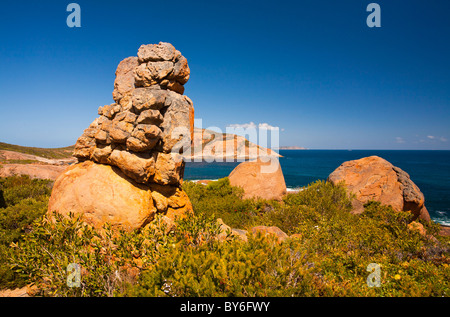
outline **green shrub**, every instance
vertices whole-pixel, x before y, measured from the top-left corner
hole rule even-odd
[[[26,175],[22,175],[20,176],[16,176],[4,178],[0,178],[0,189],[3,193],[4,205],[5,207],[14,205],[19,203],[23,200],[29,198],[35,199],[37,201],[45,201],[50,196],[51,192],[52,182],[49,180],[32,179]]]
[[[145,267],[146,263],[135,259],[143,258],[148,262],[154,261],[159,250],[161,241],[161,233],[155,234],[156,229],[148,228],[142,232],[128,232],[117,228],[113,228],[107,224],[101,229],[96,230],[82,222],[80,218],[72,216],[64,217],[55,213],[52,221],[46,216],[33,224],[33,230],[24,236],[22,241],[12,244],[14,250],[11,254],[9,266],[16,274],[37,286],[41,296],[112,296],[127,284],[133,281],[129,271],[138,266]],[[81,265],[81,287],[71,287],[66,283],[69,276],[67,269],[70,263]]]
[[[343,186],[335,186],[329,182],[319,181],[312,184],[299,193],[287,195],[281,202],[258,199],[242,199],[243,192],[241,188],[230,186],[228,178],[224,178],[210,183],[206,186],[191,182],[185,182],[183,186],[191,201],[195,212],[208,214],[222,219],[227,224],[234,228],[245,229],[258,225],[273,225],[290,234],[298,232],[301,228],[302,221],[306,221],[305,212],[314,217],[324,217],[328,219],[337,213],[348,212],[351,208],[351,200],[348,196]]]
[[[51,181],[34,179],[27,176],[15,176],[6,178],[0,178],[0,278],[0,288],[11,288],[25,286],[26,280],[20,277],[8,268],[7,262],[11,252],[10,247],[11,243],[20,241],[25,233],[31,230],[31,225],[34,220],[42,216],[47,210],[48,201],[51,191]]]
[[[205,214],[198,214],[194,217],[184,218],[177,220],[177,225],[173,233],[175,237],[176,241],[183,241],[187,245],[194,246],[198,246],[202,244],[209,244],[215,241],[220,232],[220,225],[213,216]]]
[[[296,206],[303,205],[313,209],[316,212],[326,217],[332,216],[336,213],[342,211],[351,211],[351,198],[343,185],[335,185],[329,182],[323,181],[316,181],[297,193],[287,195],[283,201],[289,206]]]
[[[6,206],[6,200],[5,202],[3,191],[1,187],[0,189],[0,208],[5,208]],[[0,168],[1,170],[1,166],[0,164]]]
[[[314,287],[314,276],[300,254],[288,246],[278,244],[270,239],[260,236],[250,236],[248,243],[236,240],[226,243],[215,242],[211,245],[202,244],[197,247],[185,247],[177,245],[169,251],[170,255],[163,257],[154,266],[143,272],[138,284],[127,291],[126,296],[163,296],[176,297],[185,296],[189,297],[196,296],[303,296],[319,294]]]
[[[288,234],[300,233],[313,230],[313,232],[319,223],[335,222],[337,218],[347,218],[351,209],[351,200],[347,195],[345,188],[342,186],[336,186],[330,183],[322,181],[316,181],[298,193],[288,194],[281,203],[274,201],[270,203],[271,208],[260,216],[262,223],[269,226],[277,226]]]
[[[223,178],[219,180],[212,182],[205,186],[205,185],[189,182],[184,182],[183,187],[191,201],[195,213],[209,215],[218,218],[222,218],[225,223],[235,228],[245,229],[256,224],[257,218],[260,208],[264,207],[264,201],[260,200],[242,199],[244,191],[240,188],[231,186],[228,178]]]
[[[47,210],[48,203],[45,201],[37,201],[33,199],[27,198],[16,204],[2,209],[0,209],[0,244],[8,246],[11,242],[15,242],[22,238],[23,234],[31,229],[30,224],[36,219],[42,216]]]

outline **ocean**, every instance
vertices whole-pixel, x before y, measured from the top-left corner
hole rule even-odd
[[[425,197],[425,204],[432,219],[442,224],[450,225],[450,151],[387,150],[280,150],[281,157],[280,162],[288,190],[292,190],[303,187],[317,180],[325,180],[329,174],[345,161],[358,159],[369,156],[376,155],[383,158],[402,169],[410,175],[411,179],[420,189]],[[228,163],[224,162],[203,163],[187,162],[184,175],[184,180],[218,179],[229,175],[239,162]]]

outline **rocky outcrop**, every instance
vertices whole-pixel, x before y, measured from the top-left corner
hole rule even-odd
[[[30,297],[29,290],[30,287],[29,286],[25,286],[21,288],[17,288],[13,290],[9,289],[0,290],[0,298],[3,297]]]
[[[275,239],[278,243],[282,243],[286,240],[290,238],[297,238],[302,236],[299,234],[294,234],[289,236],[279,228],[275,226],[257,226],[253,227],[248,230],[234,229],[224,223],[222,219],[218,217],[217,221],[219,228],[218,241],[224,241],[228,238],[236,238],[246,242],[248,241],[248,234],[256,236],[260,234],[267,237],[269,236]]]
[[[257,198],[281,200],[283,196],[287,193],[285,181],[279,161],[277,158],[272,157],[271,159],[260,159],[241,163],[232,171],[228,177],[231,185],[243,188],[244,190],[244,198]]]
[[[6,150],[0,150],[0,177],[8,177],[18,175],[27,175],[31,178],[46,179],[54,180],[71,164],[76,162],[76,158],[69,158],[51,159],[29,154]]]
[[[113,94],[114,103],[98,108],[99,115],[77,141],[73,155],[81,162],[89,161],[98,164],[109,165],[119,170],[110,169],[108,173],[121,171],[120,177],[130,183],[148,192],[150,202],[144,204],[139,208],[140,212],[153,204],[157,212],[178,215],[183,207],[183,213],[192,210],[188,198],[180,189],[183,180],[184,164],[182,157],[183,151],[190,147],[193,134],[194,110],[192,101],[184,95],[184,84],[188,81],[190,72],[186,58],[169,43],[161,43],[140,46],[137,57],[129,57],[122,61],[117,68]],[[56,203],[57,199],[52,197],[62,197],[57,186],[53,192],[49,211],[54,209],[65,214],[75,207],[70,204]],[[140,227],[152,217],[145,213],[140,216],[139,221],[131,221],[131,227]],[[87,172],[78,177],[86,180],[85,186],[96,183],[94,175]],[[63,183],[72,177],[73,170],[62,174],[59,183]],[[100,181],[106,192],[112,191],[115,185]],[[173,208],[169,203],[163,203],[160,196],[164,196],[169,201],[177,201],[177,207]],[[98,199],[106,203],[117,198],[113,196],[102,197],[98,195]],[[91,213],[87,205],[77,210],[86,213]],[[111,215],[110,220],[122,218]],[[91,164],[87,170],[96,168]],[[119,225],[122,220],[114,220]],[[125,210],[122,219],[127,217]],[[103,219],[101,211],[98,216]]]
[[[184,91],[183,84],[187,82],[190,72],[185,58],[170,43],[162,43],[155,45],[142,45],[138,52],[138,57],[130,57],[122,61],[117,68],[113,96],[115,103],[98,108],[99,117],[94,121],[78,140],[75,146],[74,156],[81,161],[90,160],[98,163],[116,166],[129,177],[140,183],[155,183],[165,185],[179,185],[182,178],[182,169],[184,165],[180,151],[190,146],[193,133],[194,111],[192,102],[188,97],[181,95]],[[172,151],[176,145],[178,151]]]
[[[51,159],[43,157],[36,155],[29,154],[6,150],[0,150],[0,163],[4,164],[8,164],[13,161],[24,161],[22,162],[31,161],[36,161],[36,163],[61,166],[66,166],[75,163],[76,159],[72,157],[63,158],[55,159]],[[43,149],[49,151],[52,149]]]
[[[281,146],[277,149],[282,150],[306,150],[306,148],[305,147],[293,146]]]
[[[27,175],[33,179],[41,179],[56,180],[67,168],[67,166],[61,165],[35,164],[2,164],[0,167],[0,177],[9,177],[17,175]]]
[[[266,236],[274,236],[277,240],[280,243],[286,240],[289,236],[279,228],[275,226],[269,226],[271,227],[263,226],[257,226],[250,229],[251,233],[256,235],[259,233]]]
[[[270,149],[262,147],[254,143],[239,135],[224,133],[219,133],[208,129],[194,128],[193,145],[190,151],[184,153],[183,156],[187,161],[200,161],[204,160],[225,161],[235,161],[254,160],[261,156],[267,156],[280,157],[282,156]]]
[[[356,198],[354,201],[354,213],[361,213],[364,209],[363,205],[370,200],[378,201],[386,205],[391,205],[396,211],[410,211],[414,214],[414,219],[419,218],[429,221],[430,217],[425,206],[425,198],[419,188],[415,185],[406,172],[383,159],[377,156],[373,156],[345,162],[329,175],[328,180],[335,184],[344,182],[349,191],[355,194]]]

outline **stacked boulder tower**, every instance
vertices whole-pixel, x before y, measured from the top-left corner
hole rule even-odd
[[[192,143],[194,130],[194,109],[192,101],[184,94],[184,86],[190,77],[190,70],[186,58],[168,42],[156,44],[142,45],[138,51],[137,57],[129,57],[121,61],[116,71],[113,95],[114,103],[99,107],[98,116],[77,140],[73,155],[78,159],[79,163],[71,167],[57,179],[49,204],[49,213],[54,211],[66,214],[72,211],[85,214],[95,226],[106,222],[121,225],[125,222],[129,228],[142,227],[151,221],[157,213],[162,213],[170,218],[185,215],[193,210],[187,196],[181,189],[184,170],[183,151],[189,150]],[[139,188],[140,201],[145,200],[148,195],[151,201],[137,208],[135,220],[130,222],[126,214],[109,209],[100,211],[101,205],[108,204],[92,186],[93,181],[83,182],[83,176],[88,174],[93,165],[102,165],[101,169],[109,168],[135,188]],[[94,197],[97,193],[99,202],[85,203],[82,197],[72,197],[83,205],[71,203],[61,197],[77,195]],[[67,177],[71,172],[78,177]]]

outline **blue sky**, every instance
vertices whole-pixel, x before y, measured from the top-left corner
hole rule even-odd
[[[111,103],[115,69],[122,59],[136,54],[140,44],[171,42],[188,60],[192,74],[184,92],[194,101],[196,119],[202,119],[203,128],[215,126],[225,130],[228,125],[263,124],[280,127],[280,144],[302,146],[313,149],[450,149],[450,1],[397,0],[377,1],[381,8],[381,28],[369,28],[366,24],[368,1],[357,0],[259,1],[238,0],[209,1],[43,1],[2,2],[0,13],[0,90],[0,141],[28,146],[55,147],[71,145],[95,118],[98,107]],[[81,28],[68,28],[66,7],[71,2],[77,2],[81,8]]]

